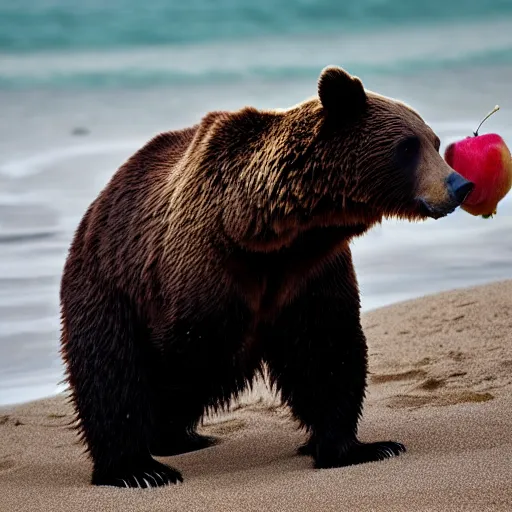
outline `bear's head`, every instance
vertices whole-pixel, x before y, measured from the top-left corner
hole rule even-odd
[[[212,204],[221,201],[223,231],[236,243],[258,251],[274,250],[290,244],[300,232],[319,227],[346,227],[347,237],[361,233],[384,218],[399,218],[413,220],[442,217],[454,211],[471,191],[474,186],[448,166],[439,153],[440,140],[418,113],[402,102],[365,90],[361,81],[338,67],[326,67],[318,79],[318,95],[288,109],[265,111],[247,107],[237,112],[214,112],[205,117],[196,137],[201,144],[199,164],[209,179],[222,182],[219,189],[203,187],[204,177],[199,182],[201,191],[212,190],[210,198],[202,203]]]
[[[440,218],[452,212],[463,202],[474,186],[457,173],[444,161],[439,152],[440,140],[418,113],[402,102],[365,90],[361,81],[337,66],[323,69],[318,82],[318,94],[323,118],[317,136],[317,145],[323,149],[316,153],[319,162],[323,162],[324,172],[340,176],[338,186],[350,210],[350,205],[372,210],[384,217],[397,217],[412,220],[427,218]]]

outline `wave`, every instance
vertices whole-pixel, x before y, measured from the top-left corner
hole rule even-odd
[[[434,69],[444,69],[458,66],[512,64],[512,17],[498,21],[451,24],[439,24],[434,27],[418,26],[401,30],[389,29],[336,36],[312,36],[296,38],[269,38],[236,44],[216,43],[217,44],[135,48],[131,50],[88,51],[67,53],[51,52],[23,55],[0,55],[0,89],[17,89],[39,87],[57,88],[84,87],[90,88],[127,87],[235,82],[249,80],[273,80],[311,78],[316,77],[320,69],[327,64],[339,64],[356,74],[402,74]]]
[[[143,2],[136,0],[88,0],[84,2],[71,2],[67,0],[0,0],[0,46],[4,52],[26,52],[48,50],[106,49],[118,47],[133,47],[148,45],[173,45],[222,41],[237,41],[249,38],[263,38],[281,35],[289,37],[317,33],[335,33],[369,29],[374,30],[387,26],[402,28],[418,22],[469,21],[485,17],[512,15],[511,0],[430,0],[426,2],[407,0],[318,0],[314,2],[306,0],[258,0],[189,0],[185,2],[162,0]]]
[[[91,155],[110,154],[116,152],[132,151],[141,145],[143,140],[123,140],[104,143],[83,144],[79,145],[61,147],[37,153],[30,156],[9,161],[0,165],[0,175],[6,176],[12,178],[21,178],[41,173],[48,167],[65,160],[82,156]]]
[[[29,231],[24,233],[20,232],[16,233],[0,233],[0,244],[17,244],[21,242],[27,242],[38,241],[44,239],[55,237],[57,233],[54,231],[43,231],[39,232],[33,231]]]

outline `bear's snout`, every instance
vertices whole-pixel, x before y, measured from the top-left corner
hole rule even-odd
[[[444,217],[451,213],[462,204],[474,188],[474,184],[466,179],[456,172],[451,172],[446,178],[444,184],[446,191],[447,198],[443,202],[431,201],[420,197],[418,201],[421,214],[424,216],[436,219]]]

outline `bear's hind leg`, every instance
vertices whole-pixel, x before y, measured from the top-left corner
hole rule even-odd
[[[154,372],[150,382],[150,386],[153,426],[150,438],[150,452],[155,456],[173,456],[206,448],[217,444],[217,438],[199,434],[196,429],[205,409],[199,400],[188,394],[186,389],[180,389],[177,394],[175,389],[171,389],[168,384],[168,372],[162,367],[161,371]],[[175,396],[179,394],[179,399]]]
[[[244,332],[244,326],[230,322],[223,324],[224,312],[221,312],[221,318],[215,317],[200,321],[185,321],[180,325],[152,332],[152,358],[155,362],[150,366],[160,370],[152,372],[150,384],[153,422],[154,427],[151,435],[150,450],[154,456],[170,456],[202,449],[212,446],[220,442],[218,438],[199,434],[196,428],[207,410],[218,410],[227,405],[232,397],[238,395],[252,382],[255,373],[260,366],[261,353],[253,354],[241,360],[237,352],[239,348],[240,332]]]
[[[148,402],[147,372],[141,346],[144,342],[145,333],[128,299],[113,291],[110,287],[89,284],[90,288],[87,293],[74,282],[63,287],[63,318],[62,351],[67,367],[68,378],[81,432],[93,462],[92,484],[125,487],[155,487],[182,481],[181,473],[153,459],[148,446],[151,417]]]
[[[150,452],[155,456],[165,457],[182,454],[199,450],[212,446],[218,443],[218,439],[211,436],[206,436],[198,433],[194,427],[187,428],[185,427],[179,432],[169,429],[162,429],[156,432],[152,438],[150,446]]]

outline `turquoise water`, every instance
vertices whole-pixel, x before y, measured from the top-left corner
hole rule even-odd
[[[261,108],[288,107],[316,93],[317,77],[324,66],[335,63],[360,76],[368,88],[406,101],[419,110],[441,138],[443,145],[471,134],[482,117],[498,102],[502,110],[486,122],[481,132],[497,131],[512,148],[512,0],[286,0],[185,0],[0,0],[0,405],[56,394],[63,375],[59,351],[59,288],[61,272],[73,232],[85,210],[121,163],[157,132],[192,125],[208,110],[235,109],[249,104]],[[512,194],[500,204],[497,217],[486,222],[459,211],[445,219],[418,224],[387,222],[353,244],[353,251],[365,310],[429,293],[512,277]]]
[[[428,2],[407,0],[285,0],[189,0],[185,2],[174,0],[139,1],[135,0],[82,0],[0,0],[0,89],[44,87],[58,88],[79,87],[141,87],[155,85],[244,81],[248,79],[268,80],[314,77],[325,59],[325,52],[332,52],[331,62],[349,67],[354,73],[411,73],[425,69],[446,69],[473,64],[512,64],[512,37],[504,23],[512,21],[512,0],[432,0]],[[439,40],[446,40],[453,31],[454,48],[439,47]],[[393,56],[383,59],[388,40],[393,41]],[[366,57],[358,58],[362,50]]]
[[[100,49],[154,45],[214,42],[220,40],[236,41],[240,39],[279,36],[291,36],[323,33],[338,34],[348,31],[374,29],[392,25],[397,27],[421,23],[463,21],[512,15],[512,3],[508,0],[435,0],[423,1],[401,0],[363,0],[351,1],[329,0],[188,0],[184,2],[177,0],[155,0],[149,1],[127,0],[2,0],[0,4],[0,46],[6,51],[22,51]]]

